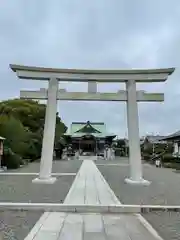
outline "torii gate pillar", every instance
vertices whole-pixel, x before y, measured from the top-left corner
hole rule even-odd
[[[126,183],[135,184],[149,185],[151,183],[150,182],[142,178],[142,172],[141,151],[140,147],[139,126],[138,106],[137,101],[136,87],[136,83],[135,80],[131,80],[126,82],[127,100],[127,121],[128,129],[129,149],[129,153],[130,173],[130,178],[126,178],[125,181]]]
[[[40,166],[40,170],[39,177],[33,180],[33,182],[42,183],[49,183],[47,184],[53,183],[56,181],[56,177],[51,177],[53,158],[53,151],[54,147],[55,129],[56,122],[57,102],[58,82],[59,81],[55,78],[51,78],[49,81],[48,92],[47,104],[46,109],[45,120],[44,131],[42,147],[41,159]]]

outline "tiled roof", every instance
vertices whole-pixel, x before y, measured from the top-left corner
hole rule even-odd
[[[111,134],[106,131],[106,127],[105,123],[101,122],[92,122],[86,121],[88,122],[72,122],[71,126],[70,127],[65,135],[73,135],[75,137],[80,137],[86,134],[83,131],[81,134],[80,130],[84,128],[87,124],[88,123],[95,129],[98,131],[91,134],[96,137],[114,136],[115,136],[115,134]]]
[[[94,133],[90,134],[97,138],[102,138],[110,136],[115,136],[115,134],[110,134],[96,133]],[[72,135],[74,137],[82,137],[86,135],[85,133],[76,133],[72,134],[64,134],[67,135]]]
[[[180,131],[178,131],[174,133],[163,138],[166,139],[171,139],[176,138],[180,138]]]
[[[80,123],[76,122],[73,122],[71,125],[70,130],[70,134],[73,134],[81,129],[86,126],[87,122],[78,122]],[[94,122],[90,122],[90,124],[93,128],[98,129],[96,130],[102,133],[106,132],[106,126],[105,124],[101,122],[102,123],[96,122],[98,123]]]
[[[157,142],[164,139],[166,137],[164,136],[157,135],[157,136],[152,135],[148,135],[150,136],[146,136],[145,139],[148,139],[149,142]]]

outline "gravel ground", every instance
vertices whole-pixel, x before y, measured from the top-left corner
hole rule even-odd
[[[148,204],[152,205],[156,204],[165,205],[180,205],[180,174],[174,172],[170,169],[161,168],[156,168],[153,166],[147,165],[142,168],[144,173],[145,179],[152,181],[151,186],[133,186],[124,183],[124,179],[129,175],[129,166],[110,166],[106,165],[104,166],[97,166],[121,202],[127,204]]]
[[[122,203],[131,204],[157,204],[180,205],[180,174],[175,173],[170,169],[158,169],[153,166],[149,165],[144,165],[143,168],[145,179],[152,181],[151,186],[131,186],[124,183],[124,179],[129,175],[129,170],[128,166],[107,166],[110,162],[107,162],[107,165],[103,166],[98,164],[106,163],[101,161],[96,161],[97,166],[106,179],[110,186],[117,196]],[[164,240],[180,240],[180,212],[162,212],[164,211],[154,212],[147,213],[141,214],[154,228]],[[122,162],[116,160],[110,163],[114,163]],[[127,161],[123,161],[124,164]]]
[[[40,217],[43,213],[42,211],[0,211],[0,239],[5,240],[5,239],[14,240],[24,240],[24,239],[28,234],[33,227],[39,219]]]
[[[25,202],[46,203],[59,203],[63,202],[70,188],[75,177],[76,176],[59,176],[57,177],[57,181],[53,184],[38,184],[32,183],[33,176],[0,176],[0,202]]]
[[[142,215],[154,228],[164,240],[179,240],[180,238],[180,213],[176,212],[152,212],[150,213],[142,214]]]
[[[57,181],[53,184],[36,184],[31,181],[37,176],[21,175],[15,175],[17,176],[9,175],[0,175],[0,202],[24,202],[47,203],[59,203],[63,202],[74,180],[75,176],[57,176]],[[77,173],[81,163],[80,161],[71,161],[67,162],[55,162],[53,167],[55,172],[70,172]],[[17,172],[37,172],[38,163],[32,163],[25,167],[15,171]]]
[[[77,173],[82,163],[82,161],[64,161],[61,160],[57,161],[53,161],[52,172],[55,173]],[[38,162],[33,162],[26,166],[23,166],[22,168],[15,170],[7,171],[10,172],[28,172],[26,173],[37,172],[38,174],[40,167],[40,163]]]
[[[110,160],[99,159],[95,161],[96,165],[101,164],[99,165],[104,164],[102,165],[107,164],[105,165],[112,164],[128,164],[128,158],[124,157],[116,157],[112,162],[111,160],[109,161]]]

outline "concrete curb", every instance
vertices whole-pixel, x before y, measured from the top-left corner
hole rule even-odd
[[[64,212],[83,213],[140,213],[140,208],[136,206],[112,205],[108,206],[102,205],[80,205],[62,204],[42,203],[0,203],[0,211],[12,210],[31,211],[41,210],[47,212],[55,211],[58,212]]]
[[[0,172],[0,176],[38,176],[39,174],[40,173],[28,172],[30,173],[26,172],[21,172],[23,173],[19,172]],[[55,176],[76,176],[76,173],[53,173],[50,175]]]
[[[156,211],[167,212],[180,212],[180,205],[168,205],[170,206],[166,205],[142,205],[141,207],[140,205],[141,213],[158,212]]]
[[[174,206],[146,205],[120,205],[122,204],[116,205],[90,205],[86,204],[80,205],[66,204],[46,203],[17,203],[5,202],[1,202],[0,205],[0,210],[26,210],[38,210],[49,211],[66,212],[70,212],[87,213],[85,212],[92,213],[147,213],[155,211],[177,212],[180,212],[180,206]]]
[[[163,239],[158,233],[152,226],[142,215],[138,214],[136,214],[136,215],[138,219],[141,223],[152,235],[156,240],[163,240]]]

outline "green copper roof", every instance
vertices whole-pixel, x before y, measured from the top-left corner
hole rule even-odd
[[[86,126],[89,125],[95,130],[97,130],[97,132],[101,133],[105,133],[106,131],[106,125],[102,122],[96,123],[98,122],[91,122],[87,121],[89,122],[72,122],[72,123],[69,130],[69,134],[81,133],[81,129],[84,134],[84,131],[83,131]]]
[[[96,126],[95,128],[92,124],[89,123],[91,122],[88,121],[85,126],[81,128],[77,131],[74,133],[83,133],[87,134],[88,133],[89,134],[96,133],[100,133],[102,132],[97,129],[96,130]]]
[[[90,134],[96,137],[102,138],[108,136],[115,136],[115,134],[111,134],[107,133],[106,128],[106,127],[105,123],[101,122],[91,122],[87,121],[89,122],[73,122],[68,130],[68,132],[64,135],[70,135],[74,137],[80,137],[85,135],[86,134]]]

